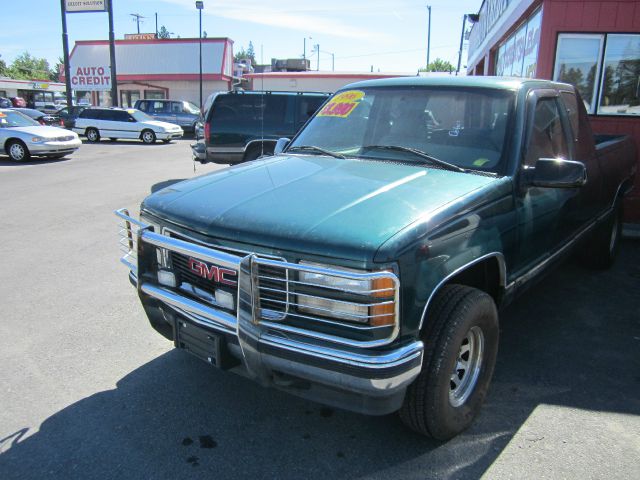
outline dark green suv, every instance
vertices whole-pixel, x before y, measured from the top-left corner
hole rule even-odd
[[[214,93],[210,96],[205,104],[204,147],[200,145],[200,155],[193,148],[197,159],[203,163],[211,162],[218,163],[238,163],[258,158],[259,156],[272,154],[278,138],[285,137],[292,138],[295,134],[327,99],[330,94],[324,93],[300,92],[274,92],[239,91]]]

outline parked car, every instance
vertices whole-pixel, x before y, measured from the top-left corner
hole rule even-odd
[[[187,101],[163,99],[147,99],[136,101],[134,107],[146,113],[154,119],[171,123],[181,126],[185,132],[195,132],[197,122],[200,118],[200,109],[194,104]]]
[[[10,159],[17,162],[29,160],[33,156],[43,156],[51,158],[61,158],[72,153],[80,147],[81,142],[77,134],[58,127],[46,126],[40,124],[16,109],[0,109],[0,145],[1,151],[9,155]]]
[[[65,126],[59,116],[47,114],[38,110],[26,108],[13,108],[13,110],[18,111],[24,114],[37,121],[40,125]]]
[[[25,108],[27,107],[27,103],[25,99],[21,97],[11,97],[10,99],[12,103],[13,107],[21,108]]]
[[[254,159],[262,155],[272,154],[278,137],[292,137],[327,99],[329,94],[306,92],[275,92],[235,91],[233,92],[220,92],[210,95],[205,103],[204,140],[192,146],[195,159],[203,163],[237,163]]]
[[[150,144],[155,143],[156,139],[169,142],[173,139],[177,139],[183,137],[183,131],[180,126],[170,123],[155,120],[143,112],[135,109],[103,108],[92,107],[84,110],[79,114],[72,129],[77,133],[85,136],[91,142],[97,142],[104,137],[111,139],[140,139],[145,143]]]
[[[44,113],[51,114],[56,114],[62,107],[56,104],[46,104],[41,107],[36,108]]]
[[[75,121],[79,114],[87,108],[87,106],[78,105],[70,107],[66,106],[58,110],[57,114],[63,122],[64,128],[72,129],[74,125]]]
[[[499,332],[498,310],[529,287],[575,248],[581,250],[583,262],[600,269],[613,263],[620,240],[623,198],[633,187],[637,159],[634,144],[628,136],[593,136],[583,101],[574,86],[542,80],[489,77],[407,77],[355,83],[336,93],[292,140],[279,140],[275,156],[174,184],[145,198],[138,221],[123,210],[116,213],[125,220],[126,265],[152,326],[165,337],[214,366],[243,373],[260,383],[317,401],[368,414],[381,415],[397,411],[411,429],[444,441],[470,426],[487,393],[496,360]]]
[[[11,108],[13,105],[10,99],[4,97],[0,97],[0,108]]]

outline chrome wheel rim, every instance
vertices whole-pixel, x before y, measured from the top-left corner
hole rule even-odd
[[[484,335],[480,327],[474,325],[467,333],[462,341],[456,358],[456,362],[450,377],[450,385],[449,398],[450,404],[454,407],[458,407],[465,403],[473,391],[477,383],[481,371],[484,349]]]
[[[9,154],[10,153],[11,158],[18,161],[22,160],[25,156],[25,151],[23,146],[17,143],[15,143],[10,146]]]
[[[619,217],[616,212],[615,216],[614,221],[612,228],[612,231],[610,241],[609,249],[610,253],[614,252],[618,237],[618,229]]]
[[[153,141],[153,134],[149,132],[145,132],[144,134],[143,132],[143,140],[147,143],[152,143]]]
[[[87,134],[88,139],[91,141],[96,141],[97,137],[97,132],[94,130],[90,130]]]

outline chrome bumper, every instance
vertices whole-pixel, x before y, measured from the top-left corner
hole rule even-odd
[[[368,397],[395,398],[387,408],[359,408],[342,402],[338,406],[367,413],[388,413],[398,408],[404,394],[404,390],[419,374],[422,364],[423,342],[413,341],[394,348],[374,349],[364,342],[358,349],[324,341],[318,337],[308,339],[272,328],[273,322],[261,322],[254,305],[255,293],[252,289],[251,261],[256,259],[252,254],[242,257],[152,232],[146,225],[128,215],[127,210],[120,210],[115,213],[125,222],[123,238],[126,254],[121,260],[130,270],[130,277],[143,298],[152,298],[185,320],[233,337],[239,344],[239,357],[248,376],[261,383],[281,386],[273,379],[281,374],[331,389]],[[239,288],[237,315],[228,313],[209,304],[192,299],[153,281],[141,280],[138,276],[135,249],[137,241],[175,252],[238,271]]]

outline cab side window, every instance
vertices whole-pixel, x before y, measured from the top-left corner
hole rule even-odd
[[[526,155],[524,165],[528,167],[533,167],[539,158],[560,158],[567,159],[569,151],[566,138],[561,119],[559,103],[555,98],[541,98],[536,105],[534,119]]]
[[[578,107],[577,100],[575,94],[568,92],[562,91],[561,95],[570,123],[572,131],[572,137],[573,141],[577,141],[579,137],[579,122]]]

